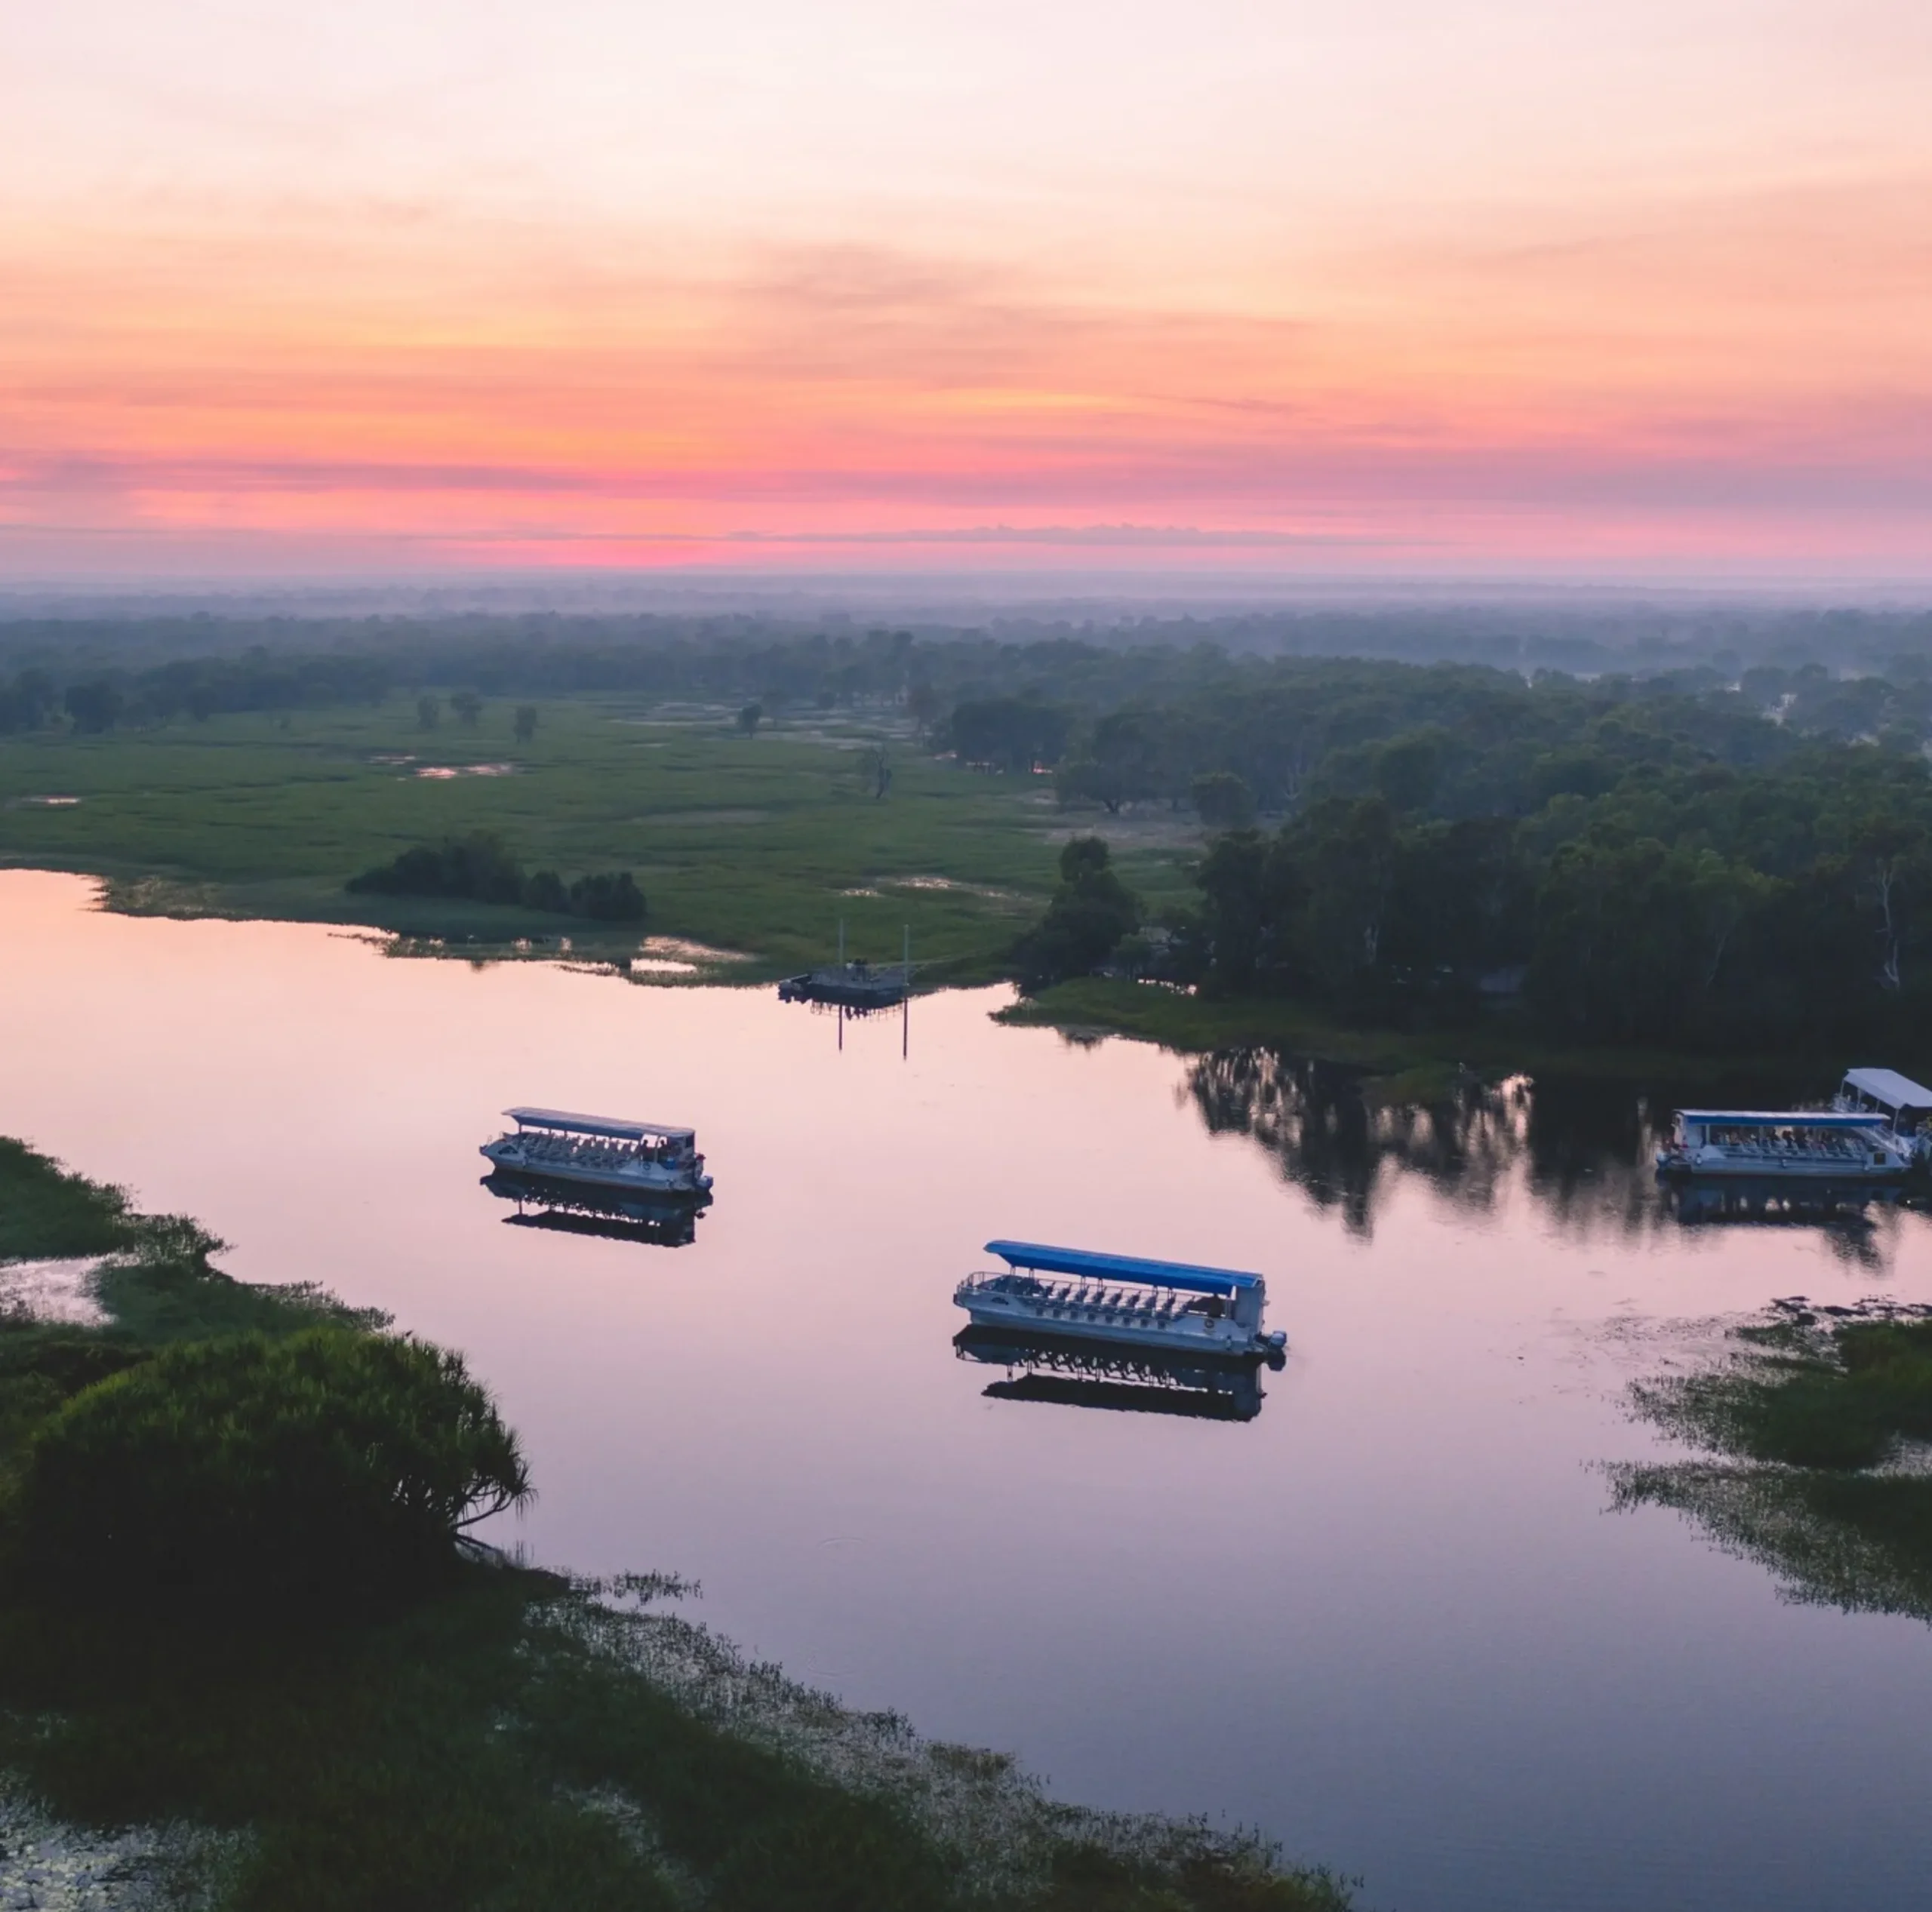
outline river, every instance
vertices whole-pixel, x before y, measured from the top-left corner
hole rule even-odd
[[[1712,1319],[1786,1295],[1932,1299],[1932,1234],[1924,1217],[1887,1213],[1867,1228],[1681,1224],[1659,1203],[1629,1097],[1512,1090],[1468,1097],[1453,1119],[1364,1112],[1324,1079],[1262,1057],[1192,1062],[1148,1046],[996,1025],[1002,991],[953,993],[851,1026],[758,990],[654,988],[555,964],[392,958],[372,939],[312,926],[134,920],[99,912],[82,879],[0,871],[0,1127],[219,1232],[238,1276],[316,1282],[465,1353],[527,1442],[540,1498],[497,1539],[588,1572],[665,1569],[702,1583],[694,1615],[857,1707],[900,1710],[929,1735],[1012,1750],[1068,1798],[1259,1824],[1299,1855],[1358,1875],[1381,1912],[1663,1912],[1670,1907],[1903,1912],[1924,1904],[1932,1851],[1924,1775],[1932,1729],[1932,1640],[1918,1622],[1803,1607],[1669,1511],[1613,1512],[1601,1464],[1657,1451],[1622,1405],[1625,1385],[1709,1345]],[[955,1351],[952,1286],[999,1235],[1258,1269],[1290,1354],[1249,1419],[1122,1411],[1025,1394]],[[692,1124],[716,1178],[716,1201],[681,1247],[509,1226],[475,1150],[518,1102]]]

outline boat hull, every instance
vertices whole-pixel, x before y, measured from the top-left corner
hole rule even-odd
[[[709,1191],[712,1178],[700,1171],[670,1168],[657,1163],[636,1163],[614,1170],[572,1162],[567,1157],[532,1160],[511,1139],[483,1145],[478,1152],[497,1170],[516,1176],[615,1196],[697,1198]]]

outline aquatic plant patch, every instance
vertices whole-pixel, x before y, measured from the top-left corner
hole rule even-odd
[[[1706,1450],[1700,1460],[1624,1464],[1609,1469],[1618,1507],[1668,1506],[1698,1521],[1723,1547],[1770,1568],[1791,1599],[1844,1609],[1907,1613],[1932,1623],[1932,1309],[1878,1302],[1818,1308],[1795,1297],[1777,1302],[1763,1318],[1737,1326],[1724,1358],[1690,1374],[1635,1384],[1631,1397],[1635,1412],[1678,1440]]]

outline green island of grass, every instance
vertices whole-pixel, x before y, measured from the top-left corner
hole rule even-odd
[[[513,1441],[459,1363],[312,1289],[240,1283],[212,1265],[220,1245],[189,1220],[140,1215],[122,1192],[84,1180],[17,1142],[1,1140],[0,1325],[0,1837],[107,1871],[125,1907],[197,1906],[218,1912],[1343,1912],[1349,1893],[1327,1873],[1284,1870],[1266,1842],[1190,1822],[1097,1812],[1054,1803],[1006,1756],[924,1741],[897,1716],[852,1713],[669,1610],[688,1590],[660,1575],[596,1583],[518,1566],[457,1539],[394,1585],[321,1600],[313,1574],[272,1594],[257,1522],[222,1525],[209,1481],[259,1499],[281,1486],[254,1465],[270,1450],[326,1497],[332,1470],[367,1472],[368,1390],[348,1406],[300,1380],[340,1360],[364,1378],[398,1373],[457,1403],[466,1422],[458,1443],[506,1493],[521,1480]],[[56,1524],[89,1569],[63,1582],[42,1554],[48,1522],[36,1501],[58,1459],[61,1479],[134,1495],[195,1496],[211,1550],[191,1600],[135,1575],[100,1570],[125,1536],[88,1532],[85,1511],[64,1505]],[[69,1257],[99,1258],[60,1319],[23,1303],[19,1283]],[[211,1428],[202,1390],[240,1371],[254,1412]],[[434,1455],[446,1430],[414,1425],[377,1437]],[[265,1418],[263,1390],[285,1372],[297,1379]],[[330,1449],[345,1416],[360,1429],[353,1453]],[[171,1480],[168,1457],[178,1451],[203,1474]],[[139,1449],[115,1447],[116,1428],[138,1428]]]
[[[1677,1439],[1705,1451],[1700,1459],[1616,1465],[1610,1470],[1619,1507],[1668,1506],[1695,1520],[1726,1549],[1770,1568],[1790,1599],[1852,1611],[1900,1613],[1932,1622],[1932,1478],[1919,1464],[1932,1437],[1932,1321],[1924,1310],[1878,1303],[1815,1308],[1795,1299],[1775,1305],[1767,1317],[1734,1328],[1725,1357],[1690,1373],[1637,1385],[1632,1396],[1637,1412]]]

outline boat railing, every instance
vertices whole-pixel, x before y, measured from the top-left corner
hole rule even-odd
[[[1100,1282],[1048,1282],[1018,1270],[977,1271],[959,1283],[959,1293],[990,1292],[1007,1294],[1033,1302],[1052,1314],[1100,1314],[1165,1320],[1192,1313],[1207,1319],[1220,1318],[1228,1311],[1220,1297],[1189,1293],[1153,1282],[1131,1286]]]

